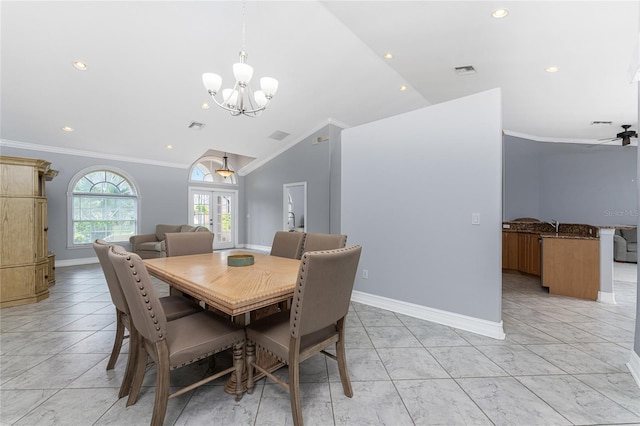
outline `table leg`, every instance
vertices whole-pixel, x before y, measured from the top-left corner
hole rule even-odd
[[[256,348],[256,363],[271,373],[285,365],[272,355],[260,348]],[[252,311],[250,316],[250,320],[256,320],[281,311],[282,304],[277,304],[268,307]],[[235,375],[231,375],[225,384],[225,392],[231,394],[235,394],[235,388],[236,382]],[[244,315],[239,315],[241,316],[234,317],[233,321],[244,326],[247,320]],[[243,388],[246,392],[247,368],[245,355],[245,370],[242,377],[243,383]],[[265,376],[262,372],[257,372],[254,376],[254,380],[258,380]]]

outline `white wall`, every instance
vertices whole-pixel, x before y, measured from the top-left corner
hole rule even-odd
[[[501,323],[501,198],[502,184],[501,91],[497,89],[344,130],[342,136],[342,232],[348,235],[348,245],[363,244],[363,250],[355,290],[366,293],[497,323]],[[471,225],[473,212],[480,212],[480,225]],[[362,279],[362,269],[368,269],[368,279]]]

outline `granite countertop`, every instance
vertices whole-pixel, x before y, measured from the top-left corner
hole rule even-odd
[[[571,239],[594,240],[599,240],[599,237],[596,237],[576,234],[566,233],[542,233],[540,234],[541,238],[550,238]]]
[[[637,229],[637,227],[632,225],[605,225],[603,226],[598,226],[598,228],[603,229]]]
[[[503,222],[502,232],[537,234],[544,238],[580,239],[589,240],[598,240],[599,236],[598,227],[584,224],[576,224],[562,223],[558,226],[560,232],[556,233],[553,226],[545,222],[522,222],[514,221],[512,222]]]

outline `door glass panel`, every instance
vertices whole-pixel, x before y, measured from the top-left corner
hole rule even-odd
[[[217,243],[227,243],[232,242],[232,204],[231,195],[227,195],[217,194],[217,204],[216,209],[217,215],[215,237]]]
[[[210,216],[210,202],[211,197],[209,193],[198,192],[193,194],[193,225],[198,226],[207,226],[211,231]]]

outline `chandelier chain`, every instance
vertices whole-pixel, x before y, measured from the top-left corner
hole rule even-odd
[[[245,1],[243,0],[242,3],[242,51],[246,51],[246,42],[245,23]]]

